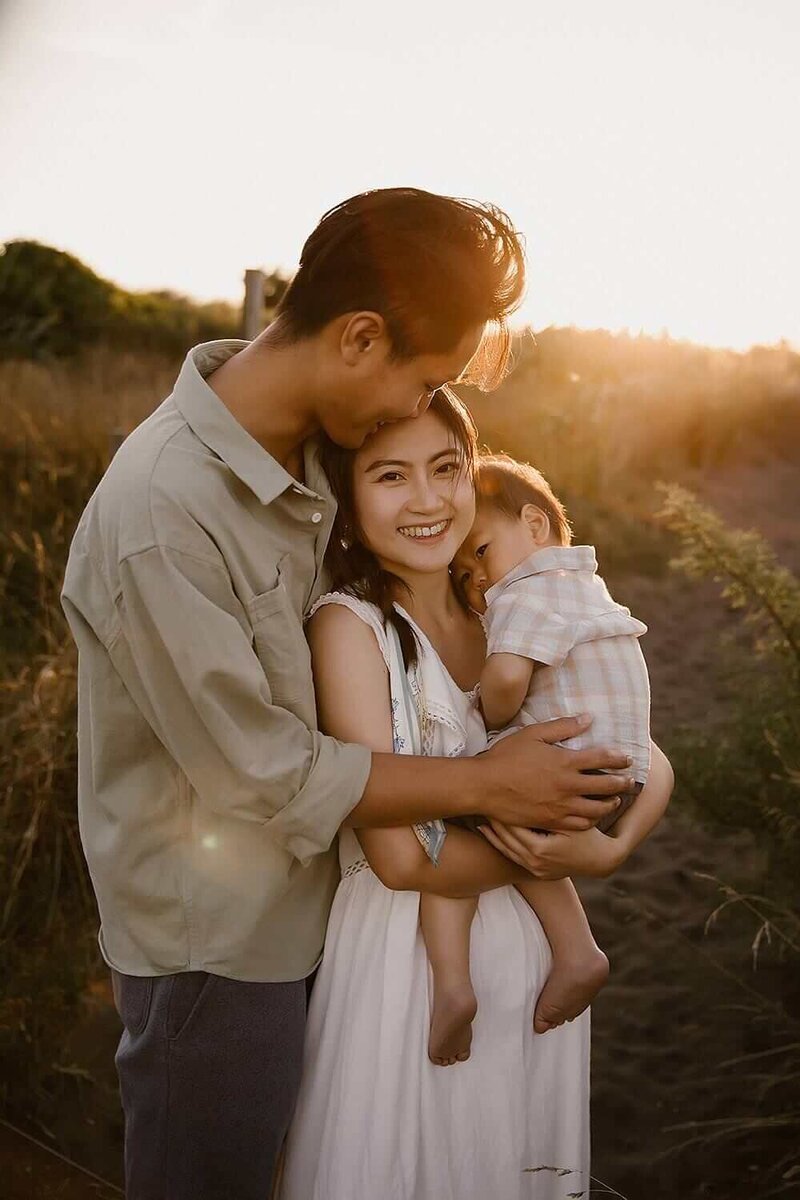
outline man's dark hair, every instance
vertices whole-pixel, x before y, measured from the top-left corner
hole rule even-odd
[[[349,312],[375,311],[384,317],[396,358],[407,359],[422,353],[448,353],[471,327],[486,323],[490,328],[465,380],[486,390],[498,384],[507,369],[510,347],[507,319],[522,299],[525,281],[524,244],[505,213],[493,205],[442,196],[413,188],[391,188],[364,192],[336,206],[324,215],[303,248],[298,271],[283,296],[277,314],[285,336],[292,342],[314,334],[335,318]]]
[[[563,506],[542,474],[530,464],[520,462],[503,453],[492,454],[487,452],[479,454],[475,466],[475,479],[476,501],[479,510],[484,507],[493,509],[512,519],[518,518],[526,504],[532,504],[539,508],[549,519],[552,535],[564,546],[570,545],[572,536],[569,521]]]

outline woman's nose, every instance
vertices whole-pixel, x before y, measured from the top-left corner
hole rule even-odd
[[[415,511],[422,513],[434,513],[442,510],[442,496],[430,478],[417,481],[412,502],[412,506]]]

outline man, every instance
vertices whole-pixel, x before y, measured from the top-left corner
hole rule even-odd
[[[577,754],[546,744],[578,733],[579,721],[558,722],[508,739],[480,760],[456,761],[373,754],[319,734],[303,617],[324,587],[323,559],[335,507],[315,451],[319,434],[355,448],[381,423],[424,411],[437,387],[463,377],[487,388],[501,376],[508,350],[506,319],[523,294],[524,268],[519,238],[499,209],[409,189],[386,189],[357,196],[327,213],[309,239],[274,323],[254,343],[214,342],[190,351],[171,396],[126,440],[86,508],[71,548],[62,601],[79,648],[80,829],[101,913],[101,942],[125,1028],[117,1057],[126,1122],[126,1179],[128,1200],[264,1200],[292,1110],[300,1072],[307,978],[317,965],[338,872],[334,843],[338,826],[396,825],[481,811],[503,822],[566,830],[587,828],[617,803],[584,798],[612,796],[628,783],[619,775],[586,778],[580,770],[625,769],[626,758],[603,750]]]

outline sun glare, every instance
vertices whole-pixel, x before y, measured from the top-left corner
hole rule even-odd
[[[443,0],[436,8],[411,0],[397,29],[379,9],[342,24],[338,9],[314,3],[275,9],[242,0],[234,22],[219,5],[143,1],[135,10],[110,12],[99,0],[82,0],[67,17],[53,0],[5,8],[0,56],[0,156],[14,165],[13,184],[0,194],[0,238],[31,237],[68,250],[128,288],[169,288],[203,299],[240,299],[243,270],[257,265],[292,272],[304,239],[324,209],[359,190],[407,181],[438,191],[494,200],[506,209],[527,236],[531,265],[529,297],[519,317],[538,329],[553,324],[662,333],[725,347],[800,338],[794,282],[800,274],[800,161],[789,149],[787,118],[797,107],[796,63],[800,15],[791,3],[736,9],[728,4],[648,6],[617,0],[607,12],[584,0],[567,0],[543,22],[534,6],[513,0],[489,27],[471,0]],[[443,64],[459,62],[459,86],[443,76]]]

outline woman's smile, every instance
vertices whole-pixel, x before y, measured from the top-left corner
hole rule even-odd
[[[417,524],[400,526],[397,531],[407,539],[414,541],[423,541],[431,544],[440,542],[448,531],[452,523],[452,519],[448,518],[434,523]]]

